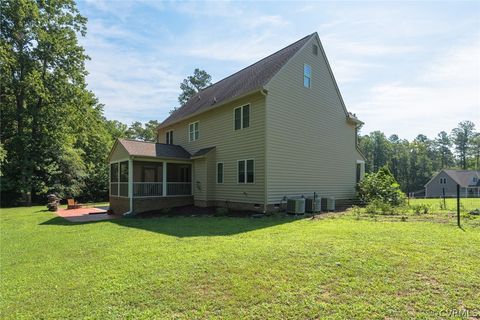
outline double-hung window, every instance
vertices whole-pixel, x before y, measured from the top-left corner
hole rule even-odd
[[[218,184],[222,184],[224,181],[224,163],[222,162],[218,162],[217,165],[217,182]]]
[[[199,121],[192,123],[189,124],[189,142],[194,141],[199,139]]]
[[[170,130],[166,132],[166,144],[173,144],[173,130]]]
[[[304,64],[304,87],[309,88],[311,87],[311,77],[312,75],[311,66],[307,64]]]
[[[243,129],[249,127],[250,119],[250,105],[248,104],[243,106],[235,108],[234,111],[234,129],[237,130]]]
[[[250,159],[251,160],[239,160],[237,163],[238,172],[237,177],[237,182],[240,183],[254,183],[255,179],[254,178],[255,174],[254,165],[254,160]]]

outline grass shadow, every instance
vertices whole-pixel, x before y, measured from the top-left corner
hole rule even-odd
[[[283,217],[246,218],[234,217],[212,217],[204,216],[202,217],[162,217],[145,219],[139,218],[121,218],[108,220],[84,222],[72,222],[60,217],[56,217],[42,223],[40,225],[74,226],[87,224],[100,223],[110,223],[129,228],[134,228],[181,238],[188,237],[215,236],[228,236],[258,230],[296,221],[299,218]]]

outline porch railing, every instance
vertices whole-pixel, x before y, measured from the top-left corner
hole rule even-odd
[[[133,196],[136,197],[155,197],[162,196],[163,194],[163,183],[159,182],[134,182],[133,185]]]
[[[167,195],[190,195],[192,194],[191,187],[191,182],[168,182],[167,185]]]
[[[163,182],[133,182],[133,197],[160,197],[165,196],[163,193]],[[191,182],[167,182],[167,196],[182,195],[191,195]]]

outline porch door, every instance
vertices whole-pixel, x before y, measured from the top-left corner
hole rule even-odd
[[[162,186],[154,182],[157,182],[156,176],[157,178],[157,169],[154,167],[143,166],[143,175],[144,189],[146,192],[146,194],[153,196],[153,195],[157,196],[162,194]]]
[[[157,176],[156,172],[156,168],[146,167],[144,167],[144,182],[156,182],[156,176]]]

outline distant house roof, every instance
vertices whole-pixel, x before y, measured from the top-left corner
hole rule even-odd
[[[439,173],[443,171],[444,172],[458,184],[462,187],[480,187],[480,171],[472,170],[459,170],[443,169],[443,170],[439,172]],[[475,183],[472,181],[475,176],[477,179]],[[431,179],[430,181],[426,184],[430,183]],[[436,176],[439,174],[435,175]]]
[[[191,158],[203,157],[211,151],[215,149],[215,147],[207,147],[209,148],[204,148],[199,150],[192,155]]]
[[[122,145],[131,156],[135,156],[156,157],[163,158],[186,159],[190,159],[190,153],[188,152],[182,147],[178,145],[173,145],[158,143],[147,142],[131,140],[122,139],[118,139],[118,143]]]
[[[160,128],[177,122],[187,117],[210,109],[222,103],[255,91],[262,89],[296,52],[297,52],[317,33],[313,33],[259,61],[202,90],[190,99],[181,107],[174,112],[166,119],[161,123]]]

